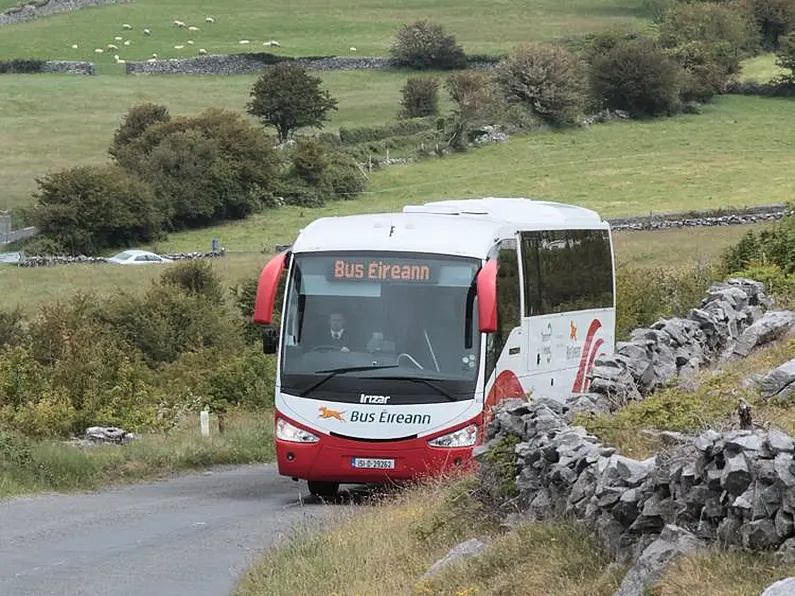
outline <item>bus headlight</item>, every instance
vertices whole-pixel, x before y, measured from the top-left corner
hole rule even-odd
[[[311,443],[316,442],[320,439],[316,435],[295,426],[282,419],[278,418],[276,424],[276,437],[280,440],[301,443]]]
[[[456,448],[473,446],[477,439],[478,429],[477,425],[473,424],[466,427],[445,435],[436,438],[432,440],[428,441],[429,445],[437,447],[441,447]]]

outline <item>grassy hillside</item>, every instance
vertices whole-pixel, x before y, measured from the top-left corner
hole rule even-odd
[[[138,0],[134,3],[91,8],[3,28],[0,38],[0,55],[7,57],[29,57],[69,59],[95,59],[94,49],[113,43],[121,48],[120,57],[133,60],[147,58],[155,51],[163,58],[195,55],[201,46],[210,53],[225,54],[248,48],[255,52],[267,40],[279,40],[282,53],[293,55],[351,55],[350,47],[356,47],[359,55],[384,55],[397,28],[403,23],[426,17],[441,23],[471,52],[490,53],[506,51],[518,42],[574,35],[617,24],[645,26],[640,0],[482,0],[437,0],[431,3],[420,0],[386,3],[375,0],[332,0],[325,2],[310,0],[252,2],[245,0],[195,0],[189,3],[157,0]],[[180,20],[201,30],[193,32],[174,27],[173,20]],[[123,36],[132,43],[125,47],[114,41],[114,36]],[[110,64],[114,52],[99,57]],[[131,32],[121,28],[124,22],[133,25]],[[215,24],[204,23],[207,16],[216,18]],[[151,29],[151,37],[143,36],[143,28]],[[251,42],[247,47],[239,44],[244,38]],[[182,50],[175,50],[173,45],[185,45]]]
[[[66,75],[3,75],[0,96],[0,175],[5,189],[0,196],[0,210],[31,203],[31,193],[36,189],[35,178],[44,172],[79,165],[104,162],[115,128],[130,107],[143,102],[167,104],[173,116],[194,114],[210,106],[244,112],[255,76],[203,77],[198,76],[120,77],[78,77]],[[375,125],[395,119],[399,107],[400,91],[407,75],[400,72],[380,73],[348,71],[321,73],[325,86],[339,102],[339,110],[331,113],[328,128]],[[447,109],[446,99],[441,107]]]

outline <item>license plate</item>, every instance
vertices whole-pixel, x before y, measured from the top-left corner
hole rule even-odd
[[[373,469],[395,469],[395,459],[363,458],[353,458],[352,463],[352,468]]]

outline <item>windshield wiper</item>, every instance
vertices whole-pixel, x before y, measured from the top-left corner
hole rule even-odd
[[[398,365],[379,365],[374,366],[363,366],[343,367],[332,369],[327,369],[315,371],[315,373],[328,373],[328,374],[299,393],[299,397],[304,397],[309,393],[332,378],[340,374],[351,372],[355,372],[393,368],[400,366]]]
[[[427,379],[407,376],[406,377],[400,376],[392,376],[388,377],[378,377],[379,379],[392,380],[405,380],[424,384],[433,389],[438,393],[450,401],[458,401],[458,398],[446,390]]]

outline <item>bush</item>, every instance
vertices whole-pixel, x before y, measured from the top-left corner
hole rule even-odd
[[[638,38],[618,44],[606,52],[595,57],[590,70],[590,84],[593,97],[601,107],[616,110],[623,110],[634,116],[647,116],[670,115],[679,109],[679,98],[681,69],[654,40],[646,38]]]
[[[81,166],[49,174],[36,180],[40,188],[35,196],[36,202],[33,212],[34,221],[41,234],[69,253],[90,255],[97,254],[106,249],[124,247],[151,242],[160,236],[163,216],[156,206],[155,196],[151,187],[128,172],[114,165],[99,166]]]
[[[734,245],[727,248],[722,255],[723,270],[728,273],[748,268],[752,265],[775,265],[787,275],[795,274],[795,215],[787,214],[783,218],[759,233],[748,232]],[[788,205],[787,210],[793,208]]]
[[[436,118],[430,117],[428,118],[416,118],[404,120],[400,120],[395,122],[372,127],[348,128],[341,127],[339,131],[340,140],[343,144],[350,145],[385,139],[398,136],[408,136],[420,132],[434,129],[436,126]]]
[[[728,52],[737,61],[743,52],[753,51],[758,43],[758,35],[749,11],[734,3],[703,2],[681,3],[674,6],[666,13],[659,26],[659,40],[663,47],[672,48],[694,42],[701,42],[708,45],[726,43]]]
[[[329,165],[323,172],[320,182],[320,186],[329,190],[331,200],[346,200],[353,199],[364,191],[367,183],[367,179],[357,165],[354,159],[342,153],[336,152],[330,156]]]
[[[765,51],[776,51],[779,47],[781,38],[795,29],[795,0],[745,0],[745,4],[753,16],[760,34],[762,46]]]
[[[308,75],[303,67],[296,63],[282,62],[265,70],[253,85],[250,93],[251,99],[247,107],[249,113],[261,119],[263,123],[276,128],[280,144],[286,142],[298,128],[307,127],[322,128],[329,111],[337,109],[337,100],[331,97],[328,91],[321,89],[322,79]]]
[[[22,311],[18,308],[11,310],[0,310],[0,354],[5,347],[14,347],[22,344],[25,339],[26,335],[23,323]]]
[[[731,76],[737,72],[739,65],[735,59],[720,57],[720,47],[716,45],[711,46],[702,42],[695,41],[675,47],[670,53],[682,69],[680,96],[681,102],[691,102],[695,101],[704,102],[711,100],[716,94],[720,94],[724,89]]]
[[[781,37],[779,47],[776,53],[776,65],[782,69],[789,70],[789,74],[784,74],[777,83],[787,85],[795,85],[795,32],[790,33]]]
[[[210,108],[197,116],[179,118],[151,125],[139,136],[118,151],[116,159],[120,165],[136,173],[154,188],[160,209],[164,214],[169,229],[176,230],[243,218],[264,205],[272,195],[281,163],[271,137],[238,114]]]
[[[536,116],[548,124],[558,125],[571,123],[580,115],[584,106],[584,70],[578,57],[564,48],[547,44],[533,43],[520,46],[496,67],[496,79],[508,103],[522,103],[527,105]]]
[[[192,295],[201,296],[213,304],[220,305],[224,302],[224,293],[219,276],[215,272],[211,263],[207,261],[193,260],[175,264],[162,274],[160,279],[162,284],[175,286],[187,293]]]
[[[291,169],[290,174],[305,182],[311,186],[318,186],[325,170],[329,167],[329,158],[327,150],[318,140],[303,137],[296,140],[294,148],[290,151]]]
[[[486,123],[487,118],[496,116],[500,102],[496,95],[492,77],[483,71],[465,70],[452,73],[446,78],[445,87],[455,106],[449,124],[447,132],[450,146],[457,149],[464,149],[474,128]]]
[[[390,49],[390,55],[395,65],[418,70],[446,70],[463,68],[467,67],[467,58],[462,48],[456,44],[455,36],[445,34],[442,26],[424,20],[404,25],[398,30],[395,40]]]
[[[115,131],[113,141],[109,150],[110,156],[117,157],[122,149],[138,138],[152,125],[158,123],[168,122],[172,119],[166,106],[152,103],[145,103],[132,107],[127,113],[118,129]]]
[[[699,306],[712,282],[720,277],[720,271],[718,265],[691,265],[693,266],[674,268],[618,267],[616,273],[616,337],[627,338],[632,331],[637,328],[647,327],[662,317],[685,317],[690,309]]]
[[[0,74],[36,74],[42,72],[47,61],[36,59],[11,59],[13,60],[0,61]]]
[[[204,348],[215,348],[231,353],[240,346],[243,339],[241,324],[229,317],[226,312],[202,296],[187,294],[172,286],[154,285],[142,295],[119,293],[107,301],[97,313],[99,321],[112,329],[114,333],[139,350],[150,367],[156,368],[165,363],[173,362],[184,353]]]
[[[272,407],[274,403],[275,373],[275,356],[262,354],[261,347],[250,347],[242,354],[227,360],[212,369],[206,383],[209,404],[214,411],[226,412],[231,406],[243,406],[254,409]]]
[[[398,115],[400,119],[420,118],[437,115],[439,102],[438,93],[440,82],[438,78],[434,77],[409,77],[401,90],[401,109]]]

